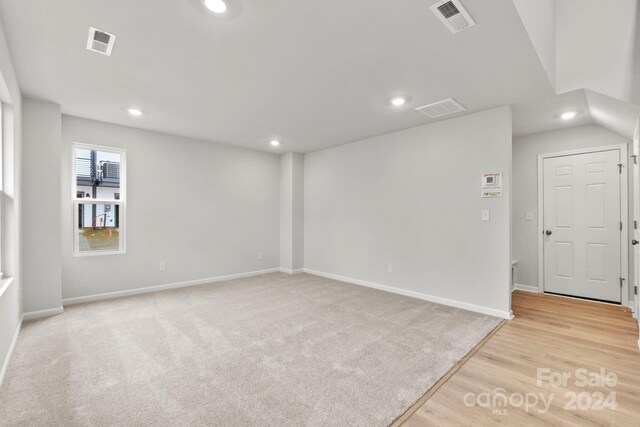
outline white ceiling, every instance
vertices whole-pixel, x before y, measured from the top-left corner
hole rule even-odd
[[[556,0],[556,41],[555,52],[557,61],[556,88],[558,93],[585,88],[628,102],[632,101],[631,97],[633,83],[635,46],[638,32],[637,24],[638,0]]]
[[[517,137],[530,134],[549,131],[578,126],[585,125],[593,123],[588,102],[584,90],[578,90],[564,94],[557,95],[534,102],[518,104],[513,105],[513,135]],[[561,119],[561,114],[572,110],[578,114],[574,119],[567,121]]]
[[[24,95],[58,102],[66,114],[273,152],[267,141],[276,136],[284,142],[276,151],[307,152],[430,122],[430,118],[412,111],[417,106],[452,97],[472,111],[554,95],[553,90],[513,4],[504,0],[462,0],[477,25],[453,36],[428,9],[436,0],[268,0],[229,0],[232,11],[227,17],[214,16],[203,9],[199,0],[0,0],[0,14]],[[111,58],[85,50],[89,25],[118,35]],[[409,105],[393,110],[386,102],[393,95],[410,95]],[[130,118],[125,110],[132,105],[141,108],[146,114],[140,119]]]
[[[589,90],[585,90],[585,94],[589,104],[592,118],[595,123],[607,128],[612,131],[619,134],[629,140],[633,140],[634,133],[637,122],[640,115],[640,107]]]
[[[533,102],[513,105],[513,133],[514,137],[590,124],[596,124],[606,128],[632,141],[636,124],[640,115],[640,107],[613,98],[590,90],[580,89]],[[561,119],[560,114],[569,111],[574,111],[578,113],[575,119],[566,121]]]

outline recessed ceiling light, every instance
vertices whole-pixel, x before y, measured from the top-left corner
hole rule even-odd
[[[214,13],[219,14],[225,13],[227,11],[227,7],[226,3],[222,0],[204,0],[204,4],[207,9]]]
[[[569,111],[562,114],[561,117],[564,120],[570,120],[576,117],[577,113],[573,111]]]
[[[395,97],[391,99],[391,104],[394,106],[398,107],[403,105],[407,102],[406,98],[402,97]]]
[[[274,139],[270,141],[271,146],[276,147],[280,145],[280,141],[278,140]]]
[[[128,111],[130,115],[137,117],[141,116],[143,113],[140,109],[134,108],[129,108]]]

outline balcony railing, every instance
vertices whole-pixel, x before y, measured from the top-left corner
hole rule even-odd
[[[76,158],[76,171],[77,185],[94,186],[92,185],[118,188],[120,183],[120,165],[118,162],[100,161],[97,170],[96,165],[91,158]]]
[[[77,177],[82,178],[91,179],[93,175],[93,171],[92,162],[90,158],[76,158],[76,173]]]

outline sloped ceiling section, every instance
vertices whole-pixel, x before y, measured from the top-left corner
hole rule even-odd
[[[588,102],[584,90],[578,90],[559,95],[553,96],[533,103],[517,104],[513,106],[513,135],[516,137],[531,134],[561,129],[569,127],[580,126],[593,123]],[[561,114],[568,111],[577,112],[577,116],[572,121],[565,121],[561,119]]]
[[[612,131],[629,140],[633,139],[636,122],[640,116],[640,107],[613,98],[593,91],[582,89],[551,97],[542,101],[513,105],[513,133],[514,137],[595,123]],[[565,121],[560,118],[562,112],[573,111],[577,113],[576,119]]]
[[[549,79],[553,84],[558,94],[570,92],[581,89],[588,89],[624,101],[640,105],[640,32],[638,26],[640,11],[636,0],[618,0],[614,2],[603,0],[512,0]]]
[[[594,122],[622,136],[631,141],[633,138],[636,122],[640,116],[640,107],[589,90],[585,90],[585,95],[588,102],[591,116]]]
[[[631,100],[634,105],[640,105],[640,7],[637,7],[636,12],[636,25],[634,37],[634,55],[633,68],[632,89]]]
[[[556,88],[559,93],[585,88],[627,102],[632,102],[633,80],[634,75],[637,10],[637,0],[556,0],[557,12],[556,20],[557,60]]]
[[[618,0],[611,2],[604,0],[512,0],[550,80],[554,78],[553,70],[555,66],[555,95],[537,101],[531,100],[513,106],[513,133],[517,136],[595,123],[631,140],[640,111],[640,73],[640,29],[638,25],[640,14],[637,0]],[[565,111],[576,111],[577,118],[564,122],[559,116]],[[545,29],[553,34],[544,33]]]
[[[512,0],[532,43],[550,81],[555,88],[556,82],[556,0]]]

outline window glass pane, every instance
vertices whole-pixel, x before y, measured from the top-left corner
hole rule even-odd
[[[120,206],[116,204],[102,203],[80,203],[77,208],[78,210],[78,222],[77,226],[78,240],[78,251],[82,253],[100,251],[116,251],[120,249]]]
[[[76,148],[75,153],[76,177],[76,197],[81,198],[106,199],[111,200],[115,199],[115,195],[120,193],[120,154],[107,151],[82,148]]]

